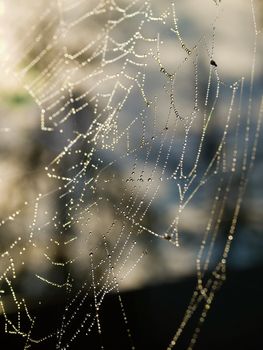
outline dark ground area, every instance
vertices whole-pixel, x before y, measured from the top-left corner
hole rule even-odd
[[[258,267],[250,270],[232,271],[228,272],[226,281],[218,292],[207,319],[202,329],[196,345],[193,349],[200,350],[212,349],[217,350],[226,349],[241,350],[246,349],[250,350],[263,349],[263,267]],[[195,277],[172,283],[159,285],[125,293],[121,295],[128,318],[135,347],[140,350],[150,349],[157,350],[166,348],[177,328],[195,285]],[[96,327],[89,337],[85,337],[80,333],[69,349],[100,349],[102,343],[105,349],[125,350],[131,348],[121,313],[118,299],[116,295],[110,295],[105,300],[100,317],[102,326],[102,335],[98,336]],[[61,302],[51,303],[49,308],[39,309],[38,321],[40,321],[39,334],[49,328],[54,330],[61,320],[61,311],[64,307]],[[1,320],[1,349],[24,349],[25,339],[14,335],[4,335],[3,330],[3,324]],[[187,348],[192,329],[190,324],[183,335],[176,349],[182,350]],[[31,346],[32,349],[56,349],[55,343],[51,341]],[[85,305],[83,305],[78,315],[78,320],[84,319],[86,311]],[[196,320],[193,316],[192,323]],[[77,323],[71,325],[76,327]]]

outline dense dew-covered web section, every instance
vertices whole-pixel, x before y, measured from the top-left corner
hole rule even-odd
[[[254,1],[248,1],[246,12],[247,22],[242,24],[251,37],[244,51],[248,53],[248,64],[243,73],[229,74],[240,63],[231,60],[231,51],[235,51],[235,42],[224,49],[222,41],[236,29],[236,42],[243,40],[238,35],[240,28],[226,28],[224,20],[232,7],[225,1],[199,1],[57,0],[20,2],[11,0],[4,4],[8,35],[2,65],[7,75],[15,78],[34,102],[34,117],[39,125],[33,130],[39,143],[46,153],[46,157],[37,157],[42,180],[41,191],[32,181],[30,194],[1,221],[1,232],[9,236],[0,255],[0,304],[4,331],[22,339],[24,349],[46,348],[67,349],[77,348],[78,339],[85,336],[87,348],[90,339],[96,337],[98,348],[107,349],[103,341],[104,326],[102,318],[104,301],[113,292],[117,301],[111,313],[120,315],[127,338],[127,348],[136,349],[136,342],[121,290],[142,286],[147,282],[160,281],[162,276],[176,277],[176,269],[177,257],[187,252],[189,231],[194,238],[189,259],[196,283],[180,324],[163,344],[163,349],[174,349],[191,320],[195,322],[188,334],[188,350],[193,348],[218,290],[225,278],[227,258],[235,235],[242,200],[255,159],[263,108],[260,96],[255,97],[254,82],[258,44],[262,37],[258,28]],[[38,309],[50,304],[51,300],[62,303],[57,326],[43,325]],[[226,49],[230,59],[225,61]]]

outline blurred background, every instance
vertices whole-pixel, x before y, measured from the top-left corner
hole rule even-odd
[[[262,254],[263,148],[260,127],[263,87],[262,72],[262,1],[168,1],[82,0],[0,1],[1,30],[0,35],[1,78],[0,83],[0,185],[1,189],[0,210],[0,330],[4,348],[25,349],[80,349],[87,347],[94,349],[193,349],[258,349],[262,343]]]

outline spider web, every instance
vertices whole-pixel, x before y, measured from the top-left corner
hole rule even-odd
[[[193,315],[198,314],[188,349],[193,348],[218,289],[225,279],[227,258],[235,233],[242,200],[255,158],[259,134],[262,109],[254,108],[254,81],[257,47],[260,33],[257,28],[253,1],[248,9],[249,27],[253,44],[249,63],[250,71],[231,80],[225,72],[217,51],[217,30],[224,18],[224,1],[195,2],[194,6],[202,12],[206,5],[209,16],[202,15],[202,26],[197,26],[191,11],[194,2],[146,1],[88,1],[50,1],[21,3],[12,0],[6,4],[8,30],[3,67],[8,75],[13,74],[37,103],[40,122],[39,139],[52,155],[47,162],[43,161],[40,167],[45,180],[45,187],[3,220],[1,225],[7,232],[12,231],[15,237],[1,254],[1,305],[5,321],[5,331],[25,338],[24,348],[33,347],[55,338],[56,349],[72,348],[81,334],[87,335],[87,344],[92,333],[103,334],[101,312],[105,298],[110,293],[116,293],[119,305],[113,312],[121,314],[131,348],[136,348],[123,299],[119,291],[132,285],[136,273],[144,263],[154,279],[155,260],[162,264],[161,251],[169,252],[169,257],[178,255],[187,245],[186,227],[192,213],[201,210],[201,221],[194,233],[195,241],[194,257],[197,282],[180,325],[164,346],[168,349],[174,348]],[[31,262],[27,279],[30,287],[40,291],[36,301],[43,304],[53,295],[61,293],[66,297],[59,327],[49,331],[40,338],[36,338],[34,333],[40,320],[34,314],[32,295],[17,286],[17,279]],[[5,308],[9,302],[16,311],[18,319],[12,320]],[[20,224],[26,216],[30,218],[30,224],[22,229]],[[28,10],[21,20],[20,14],[25,5]]]

